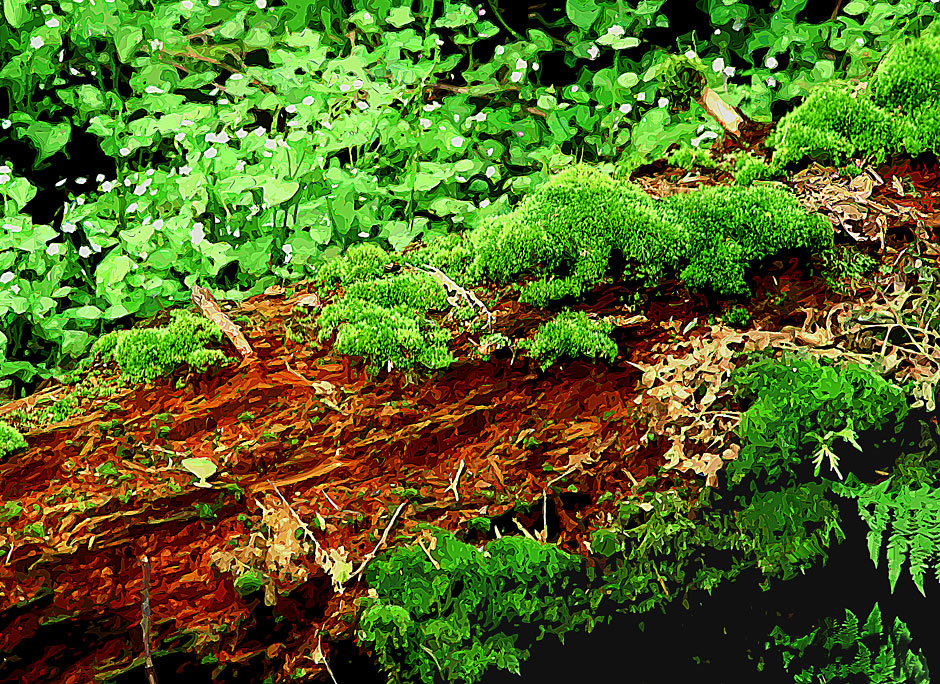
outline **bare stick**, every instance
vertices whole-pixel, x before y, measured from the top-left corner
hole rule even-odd
[[[391,528],[394,524],[402,510],[408,505],[408,501],[404,501],[398,507],[388,525],[385,529],[381,538],[374,549],[364,559],[358,570],[351,574],[348,581],[352,581],[357,575],[361,574],[366,566],[375,556],[381,547],[386,541]]]
[[[457,489],[460,477],[462,473],[465,466],[465,461],[461,459],[455,478],[452,482],[450,486],[445,489],[445,493],[449,490],[453,490],[455,498],[455,501],[459,502],[459,495]]]
[[[150,618],[151,620],[149,594],[150,572],[149,558],[145,555],[141,555],[140,560],[143,571],[142,604],[142,619],[141,623],[143,636],[143,644],[145,660],[145,671],[147,676],[148,684],[157,684],[157,680],[152,660],[150,636]]]

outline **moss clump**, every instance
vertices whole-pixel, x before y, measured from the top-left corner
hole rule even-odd
[[[376,373],[384,366],[406,370],[420,364],[430,369],[445,368],[455,361],[448,347],[450,334],[420,314],[412,307],[402,302],[388,307],[357,297],[345,297],[324,308],[316,323],[320,329],[319,338],[324,341],[336,330],[335,350],[340,353],[364,357],[371,361],[368,371]]]
[[[217,325],[186,310],[176,310],[169,312],[174,319],[167,328],[150,328],[114,331],[98,339],[92,347],[91,353],[114,358],[120,368],[123,377],[131,382],[148,382],[159,376],[173,372],[182,362],[201,370],[218,363],[223,365],[230,362],[220,350],[205,349],[203,345],[210,341],[220,342],[222,334]]]
[[[343,257],[330,259],[320,264],[313,279],[317,284],[322,295],[327,289],[340,285],[345,286],[357,281],[378,278],[384,275],[395,260],[393,256],[377,245],[372,243],[362,243],[350,247]]]
[[[769,164],[763,160],[747,152],[739,152],[734,155],[734,160],[733,173],[735,184],[741,186],[748,186],[752,184],[754,180],[769,180],[779,175],[780,167],[774,163]]]
[[[683,144],[668,155],[667,156],[667,162],[672,165],[688,170],[696,165],[705,168],[714,168],[718,165],[709,155],[708,151],[703,149],[693,147],[688,144]]]
[[[28,444],[21,434],[13,427],[4,421],[0,421],[0,460],[17,450],[27,448]]]
[[[478,227],[470,236],[475,258],[469,269],[474,276],[505,281],[527,271],[550,271],[560,277],[533,282],[525,287],[519,300],[541,306],[564,296],[577,296],[604,277],[614,250],[621,252],[628,265],[624,276],[649,287],[656,279],[687,264],[680,277],[692,287],[709,288],[720,294],[745,294],[744,268],[751,262],[787,249],[804,248],[817,251],[832,243],[832,230],[821,216],[807,214],[793,195],[780,187],[709,188],[655,200],[633,183],[616,181],[589,166],[580,165],[561,173],[529,197],[511,214],[500,216]]]
[[[528,348],[533,357],[540,361],[543,371],[564,355],[572,356],[605,357],[612,362],[618,353],[617,345],[608,335],[614,327],[610,322],[589,319],[585,313],[566,310],[540,327],[532,341],[524,340],[520,343],[520,347]]]
[[[784,250],[804,248],[812,252],[820,252],[833,244],[832,227],[819,214],[807,214],[793,194],[777,186],[762,185],[744,188],[726,187],[705,187],[696,192],[676,194],[664,200],[677,214],[683,216],[688,236],[688,264],[681,273],[681,279],[694,288],[708,288],[721,295],[746,294],[745,267],[752,262],[774,255]]]
[[[905,41],[890,50],[867,85],[854,86],[843,80],[834,80],[813,90],[801,106],[784,117],[765,144],[775,148],[773,161],[780,166],[809,157],[819,161],[841,163],[846,157],[860,153],[873,155],[880,163],[890,152],[901,151],[914,155],[927,151],[940,153],[940,21],[935,23],[918,38]]]

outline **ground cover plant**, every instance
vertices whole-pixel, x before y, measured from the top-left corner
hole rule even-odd
[[[904,591],[928,601],[936,563],[937,384],[940,377],[934,64],[938,28],[934,3],[849,3],[834,14],[809,21],[804,2],[777,3],[767,11],[739,3],[701,3],[706,25],[658,45],[650,27],[669,28],[667,2],[569,2],[558,21],[524,28],[506,7],[445,2],[209,3],[5,3],[0,81],[11,115],[0,122],[2,225],[0,247],[0,473],[0,634],[1,676],[26,681],[129,681],[154,674],[220,681],[481,681],[499,669],[526,674],[532,643],[619,623],[632,640],[657,613],[674,620],[730,587],[745,597],[779,592],[847,556],[846,545],[861,540],[885,590],[863,628],[846,606],[825,615],[813,600],[833,592],[820,583],[793,617],[778,614],[735,648],[767,651],[736,676],[855,677],[863,681],[926,681],[930,653]],[[90,165],[61,195],[49,174],[68,154]],[[727,680],[729,671],[697,661],[699,679]],[[678,662],[683,645],[665,638]]]

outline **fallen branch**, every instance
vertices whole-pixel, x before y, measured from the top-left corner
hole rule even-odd
[[[150,606],[149,597],[150,567],[148,555],[141,555],[140,560],[143,571],[142,602],[142,619],[141,623],[143,639],[143,645],[145,660],[145,671],[147,676],[148,684],[157,684],[156,676],[152,660],[151,644],[150,639]]]

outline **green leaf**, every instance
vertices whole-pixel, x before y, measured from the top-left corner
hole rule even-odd
[[[28,0],[3,0],[3,12],[5,17],[13,28],[18,28],[28,20],[31,14],[28,8]]]
[[[566,13],[569,19],[578,27],[585,30],[589,29],[601,12],[601,8],[597,7],[594,0],[566,0]]]
[[[854,0],[848,3],[843,9],[846,14],[853,15],[860,15],[867,11],[869,7],[869,3],[862,0]]]

